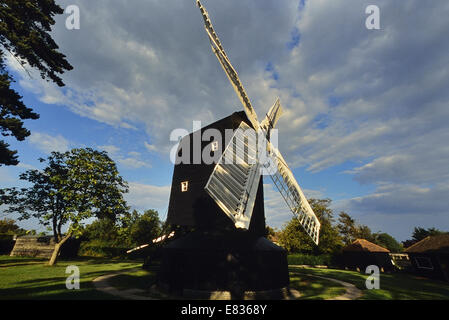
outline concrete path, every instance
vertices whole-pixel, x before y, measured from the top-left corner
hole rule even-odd
[[[353,285],[353,284],[339,280],[331,278],[313,275],[305,273],[301,273],[297,272],[296,274],[301,275],[303,275],[311,277],[319,278],[331,281],[337,283],[341,284],[345,289],[346,293],[342,295],[326,299],[327,300],[354,300],[361,297],[363,295],[362,291]]]
[[[135,268],[133,269],[128,269],[124,271],[105,275],[100,277],[96,278],[92,281],[96,289],[103,292],[125,299],[132,300],[156,300],[156,299],[142,295],[146,292],[141,289],[137,289],[119,290],[111,286],[108,282],[109,279],[120,274],[128,273],[138,271],[142,268]]]
[[[142,269],[136,268],[123,271],[102,276],[101,276],[93,280],[94,285],[97,290],[119,297],[124,299],[133,300],[158,300],[158,299],[142,295],[146,292],[144,290],[140,289],[117,290],[117,289],[109,285],[108,280],[111,278],[120,274],[132,272],[137,271]],[[346,289],[346,293],[342,295],[335,297],[327,299],[325,300],[353,300],[358,298],[363,295],[362,291],[354,286],[353,284],[335,279],[331,278],[307,274],[308,273],[301,273],[297,272],[297,274],[306,276],[311,277],[319,278],[331,281],[342,285]]]

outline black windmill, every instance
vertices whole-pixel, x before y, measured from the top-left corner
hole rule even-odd
[[[169,290],[184,294],[186,290],[207,291],[228,291],[240,297],[246,291],[278,290],[289,285],[286,251],[265,239],[265,219],[262,172],[268,173],[294,215],[299,219],[307,234],[318,244],[320,224],[292,173],[279,151],[270,141],[271,132],[283,112],[278,98],[260,124],[236,71],[232,66],[214,30],[208,14],[202,4],[197,0],[197,4],[201,11],[211,46],[243,105],[244,109],[198,130],[183,138],[179,143],[173,177],[167,218],[167,222],[189,232],[180,232],[180,236],[164,247],[162,264],[159,276],[159,285]]]

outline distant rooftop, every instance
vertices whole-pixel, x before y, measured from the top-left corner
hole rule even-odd
[[[343,251],[350,252],[383,252],[387,253],[391,252],[387,249],[383,247],[368,241],[364,239],[357,239],[352,243],[344,248],[343,247]]]
[[[431,252],[433,251],[449,253],[449,234],[441,234],[443,235],[429,236],[418,242],[406,249],[405,252],[410,253],[416,253]]]

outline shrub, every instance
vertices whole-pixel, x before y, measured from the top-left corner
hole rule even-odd
[[[290,265],[324,265],[328,266],[332,265],[333,259],[332,255],[328,254],[321,255],[317,255],[303,254],[298,253],[296,254],[291,254],[287,257],[289,266]]]
[[[98,240],[92,240],[90,241],[81,243],[79,253],[80,256],[100,257],[113,258],[126,258],[127,256],[126,252],[129,248],[112,244],[109,242]]]

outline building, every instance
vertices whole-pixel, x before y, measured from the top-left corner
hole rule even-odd
[[[429,236],[409,247],[405,251],[408,255],[416,273],[426,277],[449,281],[449,234],[442,234],[444,235]]]
[[[389,250],[376,244],[370,242],[364,239],[356,239],[354,242],[343,248],[341,255],[337,259],[338,266],[343,269],[355,269],[364,272],[368,266],[373,265],[378,266],[381,271],[391,271],[395,268],[392,263]]]

